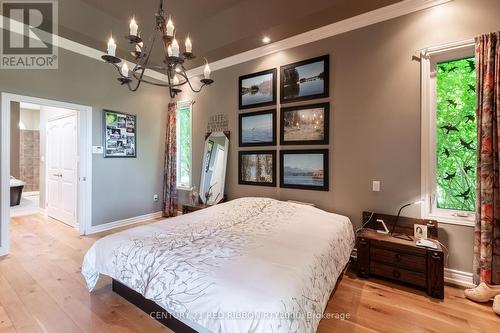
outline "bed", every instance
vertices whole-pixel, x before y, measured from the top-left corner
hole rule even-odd
[[[90,292],[94,289],[101,273],[113,278],[113,289],[123,295],[128,295],[130,300],[137,305],[146,301],[149,306],[156,305],[170,314],[184,327],[188,327],[197,332],[287,332],[315,332],[330,296],[350,257],[354,244],[354,236],[352,224],[347,217],[326,212],[310,206],[264,198],[241,198],[192,213],[133,228],[107,236],[97,241],[85,255],[82,270]]]

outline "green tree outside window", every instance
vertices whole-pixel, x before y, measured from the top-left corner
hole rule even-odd
[[[190,107],[185,107],[178,110],[178,117],[177,121],[179,122],[179,141],[177,144],[178,148],[179,160],[180,164],[178,167],[180,168],[179,175],[178,183],[181,185],[190,185],[191,157],[191,130]]]
[[[469,211],[475,211],[476,185],[476,155],[477,143],[476,120],[476,74],[474,58],[462,59],[438,63],[436,75],[437,85],[437,149],[436,153],[437,161],[436,173],[437,179],[437,208]]]

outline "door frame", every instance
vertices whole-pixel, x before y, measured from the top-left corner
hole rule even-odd
[[[91,229],[92,205],[92,107],[46,99],[1,92],[0,95],[1,111],[0,150],[0,256],[8,254],[10,250],[10,236],[9,232],[10,218],[10,126],[11,109],[10,106],[11,102],[23,102],[37,104],[45,106],[62,108],[76,110],[79,130],[78,143],[80,153],[78,167],[78,211],[77,215],[80,235],[84,235]]]

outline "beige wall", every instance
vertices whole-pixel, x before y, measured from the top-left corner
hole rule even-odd
[[[355,226],[360,226],[361,211],[368,210],[395,214],[401,205],[420,198],[420,81],[419,62],[411,59],[417,49],[470,38],[482,33],[500,29],[500,0],[457,0],[448,4],[340,35],[214,72],[215,84],[194,97],[193,115],[194,119],[193,158],[195,184],[199,184],[203,150],[204,134],[209,114],[228,113],[231,138],[226,187],[228,198],[248,196],[266,196],[281,199],[293,199],[316,203],[320,208],[346,215],[350,218]],[[330,100],[331,105],[330,134],[330,192],[322,192],[238,185],[237,173],[238,131],[238,76],[283,65],[324,54],[330,54],[331,82]],[[449,268],[471,272],[472,265],[473,229],[469,227],[442,225],[440,231],[441,239],[450,249]],[[377,193],[371,191],[371,180],[380,180],[382,191]],[[417,216],[421,213],[417,206],[406,211],[407,215]],[[190,94],[185,94],[177,100],[190,99]]]

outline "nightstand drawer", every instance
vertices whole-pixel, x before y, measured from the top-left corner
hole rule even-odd
[[[375,247],[370,247],[370,257],[372,261],[376,261],[384,264],[393,265],[398,267],[407,269],[412,271],[425,272],[426,266],[426,257],[405,253],[403,253]]]
[[[421,272],[416,272],[396,267],[375,262],[372,261],[370,265],[370,273],[383,277],[392,279],[412,284],[417,286],[424,287],[426,286],[426,278],[425,273]]]

